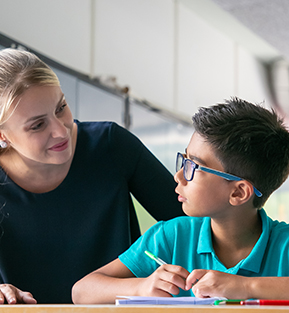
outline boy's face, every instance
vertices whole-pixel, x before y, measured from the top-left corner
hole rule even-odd
[[[218,176],[199,170],[195,170],[194,176],[192,181],[186,181],[183,175],[183,168],[175,174],[175,179],[178,184],[176,189],[176,193],[179,194],[178,200],[183,203],[182,207],[184,212],[189,216],[196,216],[200,217],[204,216],[217,217],[221,217],[228,212],[228,208],[231,208],[229,201],[230,194],[232,190],[232,183]],[[195,132],[193,135],[187,148],[185,158],[191,159],[193,161],[197,164],[221,171],[225,170],[215,155],[214,151],[210,145],[205,140],[202,136]]]

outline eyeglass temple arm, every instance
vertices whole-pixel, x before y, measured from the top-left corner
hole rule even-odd
[[[205,167],[198,165],[198,168],[203,171],[213,174],[217,175],[225,179],[234,181],[238,181],[245,180],[237,176],[230,174],[222,172]],[[257,188],[252,185],[253,187],[254,193],[259,197],[263,196],[262,195],[262,194]]]

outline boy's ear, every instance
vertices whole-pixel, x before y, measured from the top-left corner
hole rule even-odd
[[[238,181],[234,182],[234,188],[230,196],[230,201],[229,199],[230,204],[234,206],[238,206],[245,203],[246,202],[254,195],[254,190],[252,184],[244,180],[240,181]]]

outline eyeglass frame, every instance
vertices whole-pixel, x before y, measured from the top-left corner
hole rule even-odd
[[[229,181],[237,181],[246,180],[237,176],[220,171],[197,164],[193,161],[189,159],[184,157],[182,153],[178,152],[177,154],[176,161],[176,172],[177,172],[183,168],[183,175],[187,182],[188,181],[192,181],[194,176],[195,171],[196,169],[201,170],[205,172],[213,174],[223,178]],[[192,164],[192,174],[190,179],[187,179],[185,173],[186,171],[185,162],[188,162]],[[251,183],[253,187],[254,192],[257,197],[262,197],[262,193]],[[180,157],[182,158],[181,168],[178,168],[178,162]]]

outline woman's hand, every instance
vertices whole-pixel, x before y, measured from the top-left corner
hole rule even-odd
[[[138,293],[143,296],[159,296],[168,297],[179,294],[179,288],[184,289],[185,291],[186,283],[186,279],[190,273],[185,269],[176,265],[165,264],[161,266],[153,273],[147,278],[143,278],[138,286]]]
[[[21,303],[28,304],[36,304],[37,302],[33,297],[31,293],[22,291],[12,285],[8,284],[0,284],[0,304],[4,304],[6,300],[7,304],[17,304]]]

